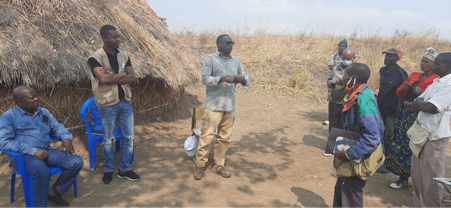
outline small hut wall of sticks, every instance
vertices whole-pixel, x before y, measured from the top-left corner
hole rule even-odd
[[[137,79],[136,83],[132,84],[134,111],[141,112],[166,106],[175,105],[184,92],[185,87],[197,81],[199,76],[198,70],[201,66],[199,55],[176,40],[145,0],[0,0],[0,114],[15,106],[11,94],[13,87],[21,85],[27,85],[35,88],[41,101],[41,106],[49,109],[60,122],[70,127],[82,126],[79,110],[84,101],[92,95],[87,59],[91,53],[102,47],[102,40],[99,33],[100,27],[105,24],[111,24],[117,28],[122,37],[122,43],[120,48],[130,55]]]

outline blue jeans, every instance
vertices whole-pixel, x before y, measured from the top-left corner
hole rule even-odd
[[[63,171],[52,187],[57,193],[64,193],[68,191],[72,185],[74,180],[75,180],[83,166],[83,159],[77,155],[68,156],[66,151],[60,151],[57,149],[47,149],[48,157],[44,160],[42,160],[37,157],[30,155],[23,155],[24,163],[26,168],[26,172],[33,177],[33,194],[36,207],[47,207],[47,198],[49,190],[49,186],[51,175],[48,167],[58,167],[63,169]],[[13,168],[18,169],[15,159],[11,164]]]
[[[133,152],[134,144],[134,123],[133,114],[132,103],[121,99],[119,103],[115,105],[104,107],[100,107],[100,116],[102,121],[103,129],[103,135],[104,139],[102,143],[103,152],[105,160],[104,165],[104,172],[114,172],[114,152],[113,147],[115,138],[114,135],[114,130],[117,122],[119,125],[121,137],[120,148],[121,149],[120,170],[121,172],[130,170],[131,164],[131,160]]]

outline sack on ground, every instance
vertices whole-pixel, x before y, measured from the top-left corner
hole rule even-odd
[[[382,144],[379,144],[375,150],[371,153],[363,158],[360,164],[353,161],[345,162],[341,160],[337,157],[334,158],[334,167],[336,171],[336,175],[339,177],[350,177],[357,176],[363,180],[367,179],[375,173],[378,168],[382,165],[385,160],[385,156],[383,152]]]
[[[410,139],[409,146],[412,151],[412,152],[417,158],[421,150],[431,134],[431,133],[422,127],[421,127],[417,121],[415,121],[413,125],[409,128],[406,134]]]

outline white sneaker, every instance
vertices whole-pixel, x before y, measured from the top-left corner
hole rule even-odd
[[[390,184],[390,187],[396,189],[398,189],[404,186],[406,186],[410,185],[408,181],[409,180],[405,181],[398,180],[395,182]]]
[[[323,152],[323,156],[324,156],[328,157],[332,155],[333,154],[329,153]]]

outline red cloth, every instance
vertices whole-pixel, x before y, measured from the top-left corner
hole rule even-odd
[[[424,90],[426,90],[427,87],[432,84],[434,79],[438,78],[439,76],[435,74],[432,74],[430,77],[421,81],[418,86]],[[416,82],[420,80],[421,75],[425,74],[423,73],[417,72],[413,72],[409,78],[407,79],[405,83],[410,83],[410,85],[412,85]],[[400,93],[400,89],[402,89],[404,85],[404,83],[397,89],[396,94],[396,96],[405,98],[407,95],[408,91],[406,91],[402,94]]]
[[[345,104],[342,112],[345,112],[351,108],[352,108],[352,107],[355,103],[355,96],[357,93],[362,91],[367,84],[361,84],[356,90],[352,91],[349,97],[347,102]]]
[[[393,48],[397,51],[399,59],[401,59],[403,57],[403,53],[401,49],[397,48]]]

